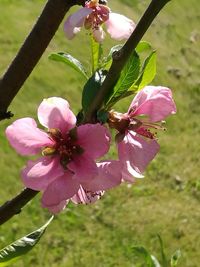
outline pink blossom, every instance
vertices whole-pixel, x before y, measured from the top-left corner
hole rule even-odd
[[[122,165],[120,161],[113,160],[109,161],[105,161],[97,163],[98,171],[98,175],[91,182],[84,185],[84,188],[82,187],[81,186],[78,192],[71,200],[76,204],[81,204],[79,203],[85,204],[92,203],[99,199],[104,193],[104,191],[112,188],[118,185],[120,185],[122,178],[121,171]]]
[[[110,141],[110,136],[108,130],[103,126],[99,124],[87,124],[76,127],[76,117],[70,109],[67,101],[61,98],[54,97],[43,100],[38,109],[38,118],[40,123],[49,130],[47,133],[37,127],[36,122],[31,118],[23,118],[17,120],[6,129],[6,135],[13,148],[21,155],[33,155],[41,152],[43,156],[36,160],[29,160],[26,166],[22,171],[22,179],[26,187],[43,192],[42,201],[42,206],[48,208],[51,212],[56,213],[63,209],[70,199],[76,203],[83,202],[81,203],[92,202],[97,199],[103,194],[102,191],[121,183],[121,176],[119,170],[121,166],[119,161],[104,162],[96,164],[95,160],[108,152]],[[114,170],[111,169],[114,165]],[[108,178],[106,182],[105,178]]]
[[[157,143],[155,130],[164,129],[162,125],[161,121],[171,114],[176,113],[176,107],[172,97],[171,89],[159,86],[147,86],[137,93],[130,106],[127,113],[123,114],[112,111],[110,113],[110,127],[117,129],[119,132],[116,137],[118,148],[119,159],[123,164],[123,169],[122,171],[123,179],[132,182],[133,180],[132,176],[140,178],[143,177],[142,174],[149,163],[155,157],[159,150],[159,144]]]
[[[68,39],[72,39],[80,30],[83,25],[87,29],[93,30],[92,31],[93,36],[96,41],[101,43],[105,37],[105,33],[101,25],[105,24],[107,31],[113,39],[119,40],[128,39],[135,27],[135,25],[133,21],[122,15],[116,13],[112,13],[108,7],[104,4],[100,4],[98,0],[92,0],[86,2],[85,6],[67,18],[67,19],[64,25],[64,30]]]

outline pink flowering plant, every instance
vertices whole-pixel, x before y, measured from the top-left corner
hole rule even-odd
[[[92,54],[91,59],[91,70],[87,71],[84,65],[77,59],[66,52],[52,53],[48,58],[54,61],[62,62],[82,76],[85,82],[82,93],[82,105],[78,114],[73,113],[67,100],[57,96],[49,97],[43,100],[36,111],[41,128],[38,128],[36,121],[29,117],[19,119],[11,123],[6,130],[6,136],[11,146],[22,156],[38,155],[37,159],[29,160],[21,171],[21,176],[24,186],[34,192],[42,192],[41,202],[42,208],[47,208],[53,215],[62,211],[70,201],[76,204],[87,204],[92,203],[100,199],[106,191],[123,183],[133,183],[138,178],[144,177],[144,172],[148,165],[155,157],[159,151],[157,132],[165,129],[162,122],[170,115],[176,113],[176,106],[173,99],[171,91],[168,87],[151,85],[156,74],[156,53],[148,42],[138,41],[133,49],[129,49],[128,56],[125,56],[130,39],[134,35],[135,23],[130,19],[120,14],[113,13],[105,1],[97,0],[84,1],[83,7],[66,18],[64,25],[64,31],[67,39],[72,40],[83,26],[89,35]],[[118,41],[129,39],[126,44],[118,44],[111,48],[108,55],[104,54],[103,45],[106,36],[104,28],[112,38]],[[116,109],[115,104],[128,97],[131,103],[126,113]],[[112,144],[116,145],[116,158],[110,158],[109,149]],[[145,54],[149,55],[144,59]],[[116,136],[112,140],[111,136]]]
[[[68,17],[66,21],[64,26],[64,30],[68,39],[72,39],[80,30],[83,26],[90,31],[95,41],[101,43],[105,38],[105,33],[101,25],[105,25],[107,31],[113,39],[118,40],[128,39],[128,38],[133,31],[135,27],[135,25],[133,21],[123,15],[111,12],[110,8],[107,5],[107,1],[92,0],[90,1],[86,1],[84,7],[80,9],[76,12]]]
[[[92,202],[97,199],[102,195],[102,191],[108,187],[113,180],[113,186],[120,183],[121,177],[119,169],[120,164],[116,161],[108,162],[103,162],[96,164],[95,160],[108,152],[110,143],[110,135],[108,130],[105,126],[98,124],[86,124],[76,127],[76,117],[70,109],[67,101],[58,97],[53,97],[43,100],[38,109],[38,118],[40,122],[47,130],[47,133],[39,129],[35,121],[30,118],[24,118],[16,121],[6,129],[6,135],[10,143],[20,155],[33,155],[41,152],[42,157],[35,161],[28,161],[27,165],[22,171],[22,179],[26,187],[43,192],[42,201],[42,206],[48,208],[51,212],[56,213],[63,209],[70,199],[76,203],[87,203]],[[101,176],[106,176],[107,181],[101,182]],[[109,170],[114,167],[115,173]]]

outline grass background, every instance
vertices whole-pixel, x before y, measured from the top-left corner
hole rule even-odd
[[[172,88],[178,111],[176,115],[167,120],[168,131],[159,135],[161,150],[159,154],[146,171],[144,180],[136,182],[134,186],[129,187],[125,184],[108,192],[102,200],[91,206],[77,206],[70,204],[66,210],[58,216],[48,229],[38,246],[30,253],[14,264],[13,267],[41,266],[64,267],[78,266],[83,267],[140,266],[133,255],[132,246],[141,243],[159,258],[160,251],[156,235],[160,234],[164,241],[167,253],[170,254],[180,247],[182,252],[181,267],[199,267],[200,251],[200,180],[199,176],[200,134],[200,78],[199,73],[200,63],[199,58],[200,32],[199,28],[200,10],[199,0],[185,0],[179,1],[173,0],[166,7],[152,25],[144,39],[151,42],[154,48],[158,50],[158,62],[157,75],[154,85],[164,85]],[[1,203],[11,198],[23,188],[19,171],[26,162],[26,158],[18,156],[8,143],[4,134],[6,126],[16,119],[28,116],[36,118],[36,109],[42,99],[51,96],[60,96],[65,98],[69,101],[74,112],[78,112],[80,108],[81,94],[83,82],[80,76],[63,65],[58,63],[49,61],[47,57],[50,52],[64,51],[75,55],[89,70],[90,60],[89,56],[90,51],[88,37],[84,32],[72,41],[67,41],[63,35],[62,25],[37,66],[13,102],[10,108],[15,114],[15,118],[0,123],[0,166],[1,174],[0,199]],[[0,0],[0,73],[4,72],[7,66],[18,50],[42,9],[44,4],[43,0]],[[28,204],[20,215],[15,217],[0,228],[0,248],[42,225],[49,217],[49,212],[40,208],[40,196]],[[114,11],[123,13],[137,22],[149,2],[145,0],[109,0],[110,5]],[[127,99],[120,107],[120,111],[126,111],[131,99]],[[107,38],[105,45],[106,51],[114,42]]]

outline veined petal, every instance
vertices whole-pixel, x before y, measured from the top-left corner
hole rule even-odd
[[[65,201],[62,201],[57,205],[47,207],[45,208],[49,208],[48,209],[51,213],[56,214],[60,212],[65,209],[65,208],[69,201],[63,200]]]
[[[92,180],[97,174],[98,173],[97,166],[94,160],[91,159],[88,155],[84,153],[83,155],[79,156],[78,156],[71,162],[67,165],[68,169],[70,169],[74,174],[74,178],[76,178],[80,183],[84,182],[88,182]]]
[[[164,119],[171,114],[174,114],[176,111],[176,106],[174,102],[172,97],[172,93],[170,89],[165,87],[157,86],[146,86],[139,92],[137,94],[133,100],[129,108],[130,116],[144,115],[148,116],[150,121],[152,122],[156,122],[160,121]],[[131,109],[133,110],[131,113]]]
[[[122,176],[123,180],[128,182],[130,183],[134,183],[135,181],[134,177],[135,178],[144,178],[144,176],[136,171],[132,166],[131,167],[130,161],[124,161],[123,167],[122,170]]]
[[[11,145],[19,154],[24,155],[32,155],[36,154],[41,151],[41,148],[50,145],[54,144],[53,143],[45,132],[37,128],[37,125],[34,119],[30,118],[23,118],[17,120],[7,127],[6,131],[6,135]]]
[[[127,170],[131,175],[133,171],[130,171],[130,168],[136,171],[136,173],[142,174],[141,173],[145,170],[147,166],[153,159],[158,152],[159,150],[159,144],[154,140],[149,140],[147,141],[140,137],[138,135],[131,131],[129,131],[121,142],[118,143],[118,150],[119,158],[124,165],[125,169],[125,174]]]
[[[80,187],[80,188],[76,194],[71,198],[71,201],[76,204],[90,204],[96,202],[99,198],[100,200],[101,196],[105,193],[102,191],[95,192],[87,191],[81,186]]]
[[[126,17],[120,14],[110,12],[112,13],[109,14],[109,18],[105,23],[107,30],[108,33],[110,34],[111,38],[118,40],[128,39],[132,33],[135,27],[135,25],[133,21]]]
[[[66,37],[70,40],[72,40],[75,36],[75,35],[81,31],[81,27],[74,27],[72,26],[66,21],[64,25],[64,31],[66,35]]]
[[[26,187],[31,189],[40,191],[41,190],[45,190],[48,185],[54,180],[58,177],[64,174],[64,171],[59,162],[59,158],[57,157],[52,158],[50,157],[42,157],[35,161],[28,161],[27,165],[22,171],[21,176],[22,174],[22,179]]]
[[[54,206],[61,205],[59,204],[65,200],[69,200],[72,197],[77,193],[80,185],[79,184],[76,179],[73,179],[73,175],[71,172],[67,171],[66,171],[64,175],[61,176],[56,179],[51,183],[49,185],[44,192],[42,198],[42,206],[48,208]]]
[[[92,181],[87,184],[85,184],[86,189],[87,189],[94,192],[97,191],[107,190],[120,184],[122,179],[122,176],[121,171],[123,166],[121,162],[113,160],[114,161],[106,161],[98,163],[97,164],[98,170],[98,174]]]
[[[110,138],[111,140],[110,134],[107,128],[99,124],[86,124],[79,126],[77,129],[78,140],[78,144],[84,149],[85,153],[90,157],[94,159],[98,158],[102,156],[108,152],[110,144]]]
[[[94,11],[90,8],[84,7],[82,8],[81,8],[70,16],[69,20],[71,25],[76,27],[80,27],[83,26],[84,20],[87,16],[93,12]]]
[[[68,17],[64,24],[64,31],[68,39],[72,39],[75,35],[76,33],[80,31],[80,27],[82,27],[85,19],[88,15],[92,13],[92,9],[84,7],[83,7],[73,14]]]
[[[61,130],[61,132],[65,132],[69,130],[75,126],[76,122],[76,118],[72,111],[71,111],[69,107],[69,103],[65,100],[59,97],[50,97],[52,98],[45,99],[43,100],[38,109],[38,118],[41,124],[46,127],[50,129],[51,128],[56,128]]]

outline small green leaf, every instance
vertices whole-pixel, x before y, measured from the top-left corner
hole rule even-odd
[[[112,57],[113,53],[120,50],[123,46],[124,45],[120,44],[115,46],[114,46],[111,48],[109,53],[108,56],[103,59],[103,63],[102,64],[103,68],[108,70],[110,67],[112,63]]]
[[[138,54],[135,52],[133,52],[125,65],[115,86],[114,87],[112,93],[111,91],[105,102],[105,106],[106,108],[110,108],[113,105],[120,99],[121,99],[123,95],[125,95],[128,90],[137,79],[139,74],[140,66],[140,60]]]
[[[146,41],[143,41],[139,42],[139,43],[136,48],[136,52],[139,53],[141,53],[152,48],[150,43]]]
[[[67,54],[63,52],[58,52],[60,53],[54,53],[50,54],[48,58],[55,61],[61,62],[68,65],[69,66],[75,70],[79,73],[86,79],[88,79],[88,77],[84,68],[80,61],[73,57],[69,54]]]
[[[156,51],[153,51],[146,59],[143,65],[141,73],[138,79],[134,85],[138,87],[138,90],[141,89],[147,85],[151,83],[154,78],[156,74]]]
[[[160,267],[160,265],[157,259],[148,252],[144,247],[140,246],[136,246],[134,247],[133,248],[134,252],[141,256],[142,256],[145,261],[146,267]]]
[[[161,254],[162,262],[162,266],[164,267],[168,267],[168,262],[167,258],[165,254],[163,242],[161,236],[158,234],[157,236],[160,244]]]
[[[48,222],[40,228],[33,232],[19,239],[11,244],[0,250],[0,267],[2,267],[6,266],[10,264],[21,256],[27,253],[37,244],[44,233],[47,227],[53,219],[53,215]]]
[[[172,255],[171,260],[171,267],[176,267],[181,256],[181,252],[182,251],[178,250]]]
[[[103,52],[102,47],[102,45],[94,40],[93,36],[91,36],[91,42],[92,58],[92,73],[94,73],[99,67],[99,63]]]
[[[83,89],[82,98],[82,106],[85,113],[96,96],[97,92],[98,93],[105,78],[107,73],[107,71],[103,70],[97,70],[89,80],[88,80]]]

